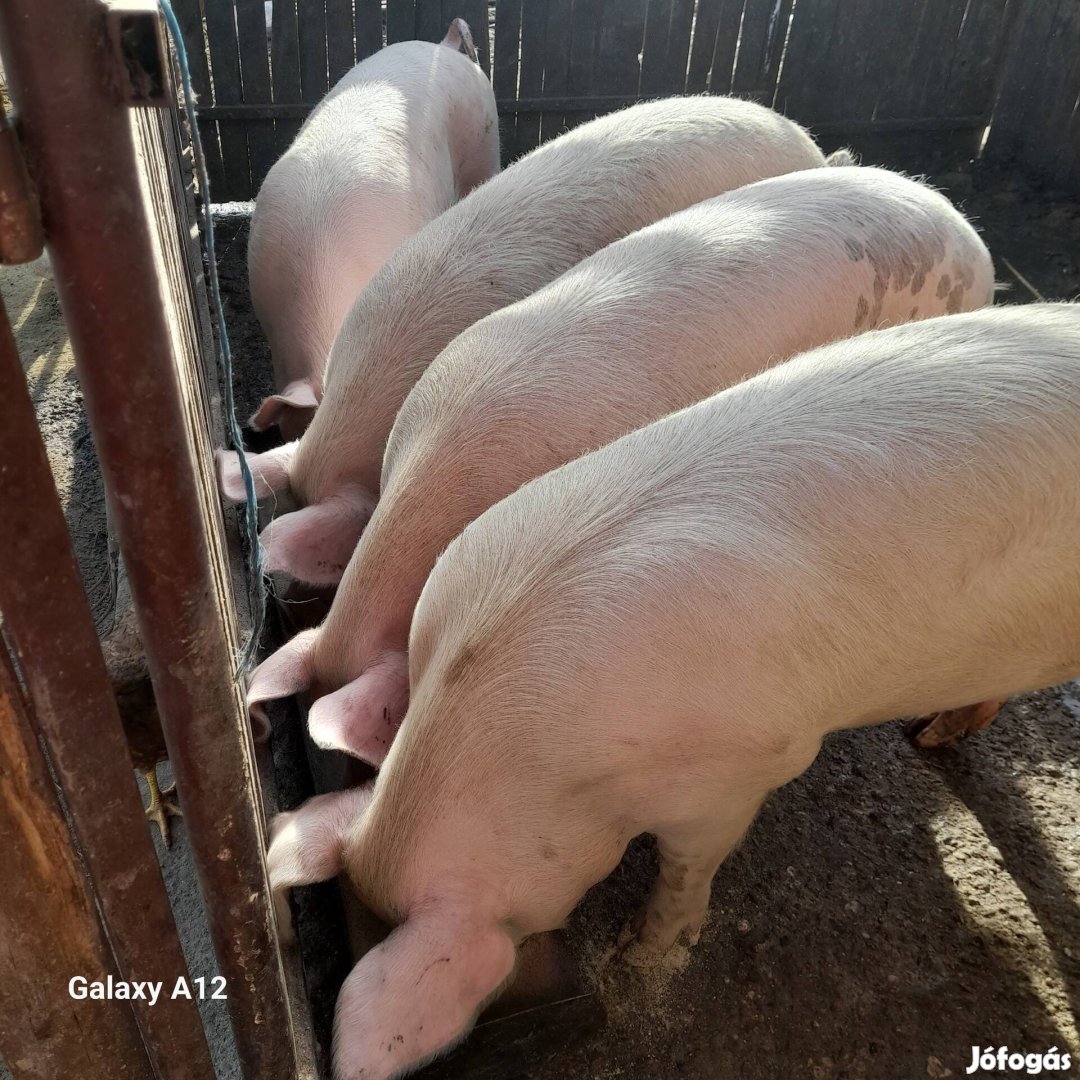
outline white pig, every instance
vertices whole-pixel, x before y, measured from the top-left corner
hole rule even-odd
[[[642,914],[629,923],[629,958],[646,963],[683,938],[693,945],[706,915],[711,879],[770,793],[810,766],[826,733],[1047,686],[1080,673],[1080,305],[1039,305],[946,316],[843,340],[792,360],[530,482],[470,524],[436,565],[417,607],[410,643],[412,703],[375,786],[323,796],[277,821],[269,857],[271,883],[278,890],[345,872],[364,902],[398,928],[356,964],[338,998],[335,1039],[337,1080],[386,1080],[452,1045],[510,976],[521,939],[561,925],[585,892],[617,866],[630,837],[657,835],[661,870]]]
[[[484,316],[530,294],[594,251],[642,226],[699,201],[765,177],[825,164],[822,154],[802,128],[765,107],[730,97],[687,97],[640,104],[590,122],[542,146],[481,187],[401,245],[355,301],[334,343],[327,369],[325,400],[302,440],[250,458],[259,496],[281,491],[285,505],[303,507],[271,524],[265,539],[267,568],[315,585],[337,584],[376,501],[384,449],[395,415],[415,381],[453,337]],[[218,455],[222,490],[227,497],[242,501],[244,492],[235,453]]]
[[[406,399],[390,436],[383,468],[380,501],[349,564],[328,616],[320,631],[296,637],[254,673],[248,697],[261,723],[263,700],[317,685],[323,695],[309,713],[314,741],[379,764],[405,710],[408,688],[407,640],[413,609],[436,558],[472,519],[530,479],[807,348],[881,326],[983,306],[993,298],[991,257],[973,229],[945,198],[920,183],[881,169],[835,168],[800,172],[758,182],[677,213],[602,250],[527,299],[490,315],[456,338],[437,358]]]
[[[270,170],[259,191],[252,218],[248,258],[252,304],[270,342],[276,384],[280,392],[264,400],[250,422],[258,430],[277,424],[288,440],[302,434],[322,396],[324,367],[338,329],[357,295],[400,242],[499,170],[498,118],[492,86],[476,63],[458,51],[461,45],[475,57],[467,24],[456,18],[441,45],[413,40],[390,45],[354,66],[314,110],[285,154]]]

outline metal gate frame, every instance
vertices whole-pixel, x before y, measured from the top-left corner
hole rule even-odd
[[[37,189],[50,257],[121,550],[194,856],[243,1076],[249,1080],[291,1080],[315,1076],[297,965],[279,952],[265,864],[265,812],[248,721],[234,669],[240,638],[226,528],[216,493],[211,454],[223,431],[219,386],[212,380],[203,273],[191,211],[189,178],[180,173],[181,123],[172,102],[159,13],[153,0],[5,0],[0,7],[0,46],[31,180]],[[0,831],[24,871],[0,885],[0,926],[15,945],[0,976],[0,1045],[17,1077],[213,1077],[213,1071],[196,1007],[188,1000],[93,1003],[70,1000],[63,965],[86,963],[79,975],[174,982],[186,969],[129,761],[124,738],[10,330],[0,318],[0,466],[9,524],[0,534],[0,605],[6,649],[0,655]]]

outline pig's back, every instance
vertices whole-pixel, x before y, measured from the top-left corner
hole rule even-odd
[[[499,244],[507,257],[515,241],[529,242],[542,262],[541,276],[515,289],[523,297],[573,263],[633,231],[698,202],[767,177],[825,165],[823,155],[803,128],[768,108],[725,96],[668,99],[638,105],[580,126],[528,154],[447,216],[440,234],[430,233],[435,247],[459,244],[461,235],[468,235],[477,255],[483,256],[490,244]]]
[[[329,368],[336,388],[341,379],[340,408],[346,408],[345,383],[371,383],[373,372],[397,385],[379,385],[398,409],[407,391],[438,352],[460,332],[484,316],[530,294],[588,255],[642,226],[706,198],[770,175],[824,165],[824,157],[803,129],[767,108],[733,98],[675,98],[639,105],[586,124],[530,153],[482,186],[401,245],[353,308]],[[366,356],[365,365],[337,364],[336,354]],[[402,351],[410,358],[405,366],[398,361]]]
[[[256,202],[284,197],[291,212],[304,211],[292,193],[301,190],[312,192],[307,201],[316,218],[301,222],[300,228],[318,225],[328,229],[348,211],[347,201],[365,193],[370,200],[412,199],[416,204],[411,210],[412,227],[418,227],[450,205],[455,196],[450,145],[462,104],[472,111],[482,125],[489,111],[485,97],[491,98],[490,85],[479,68],[464,56],[447,47],[413,40],[388,46],[354,66],[315,108],[290,147],[269,173]]]
[[[1052,685],[1080,664],[1080,485],[1080,306],[1043,305],[972,313],[885,330],[816,350],[539,478],[486,512],[452,544],[430,577],[413,623],[417,676],[430,664],[435,686],[460,652],[485,658],[470,678],[514,683],[524,669],[539,687],[572,686],[575,709],[549,715],[549,726],[575,725],[567,769],[610,746],[611,731],[590,731],[584,719],[602,715],[610,725],[650,729],[642,715],[680,715],[704,739],[717,709],[745,719],[759,701],[782,703],[787,725],[827,716],[826,728],[852,725],[987,698],[986,672],[996,673],[1004,697],[1025,685]],[[555,753],[570,729],[536,738]]]
[[[495,312],[463,332],[440,354],[410,393],[397,416],[384,459],[383,490],[399,462],[426,455],[427,468],[446,473],[463,466],[520,483],[798,352],[856,332],[984,305],[992,299],[993,267],[986,247],[960,213],[931,188],[880,168],[831,168],[807,170],[767,179],[696,204],[609,245],[524,300]],[[477,453],[478,446],[501,448],[505,454]]]

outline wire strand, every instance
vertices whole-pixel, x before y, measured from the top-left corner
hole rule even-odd
[[[171,36],[179,65],[183,87],[183,105],[191,133],[195,164],[202,196],[201,214],[208,267],[208,285],[219,344],[219,357],[224,384],[229,433],[237,453],[246,495],[244,519],[248,551],[248,590],[252,624],[248,641],[242,646],[235,675],[239,680],[250,664],[258,647],[266,612],[266,595],[263,585],[263,556],[258,533],[258,509],[253,478],[244,449],[242,435],[237,421],[233,389],[232,355],[225,321],[218,274],[207,168],[197,121],[197,112],[186,46],[170,0],[159,0]]]

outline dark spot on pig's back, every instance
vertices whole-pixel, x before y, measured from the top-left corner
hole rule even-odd
[[[960,311],[962,302],[962,297],[965,290],[962,283],[958,282],[949,293],[946,305],[946,311],[950,314],[954,314]]]
[[[464,681],[476,664],[478,653],[478,646],[467,642],[461,650],[451,661],[447,667],[444,678],[445,684],[449,686],[455,685]]]
[[[953,276],[962,283],[964,291],[970,290],[973,286],[975,278],[975,272],[971,262],[962,262],[959,260],[954,260],[952,268]]]
[[[937,286],[936,295],[938,299],[944,299],[949,293],[952,287],[951,277],[947,272],[941,276]]]
[[[859,329],[863,324],[869,311],[869,305],[865,296],[860,295],[857,302],[854,328]]]

